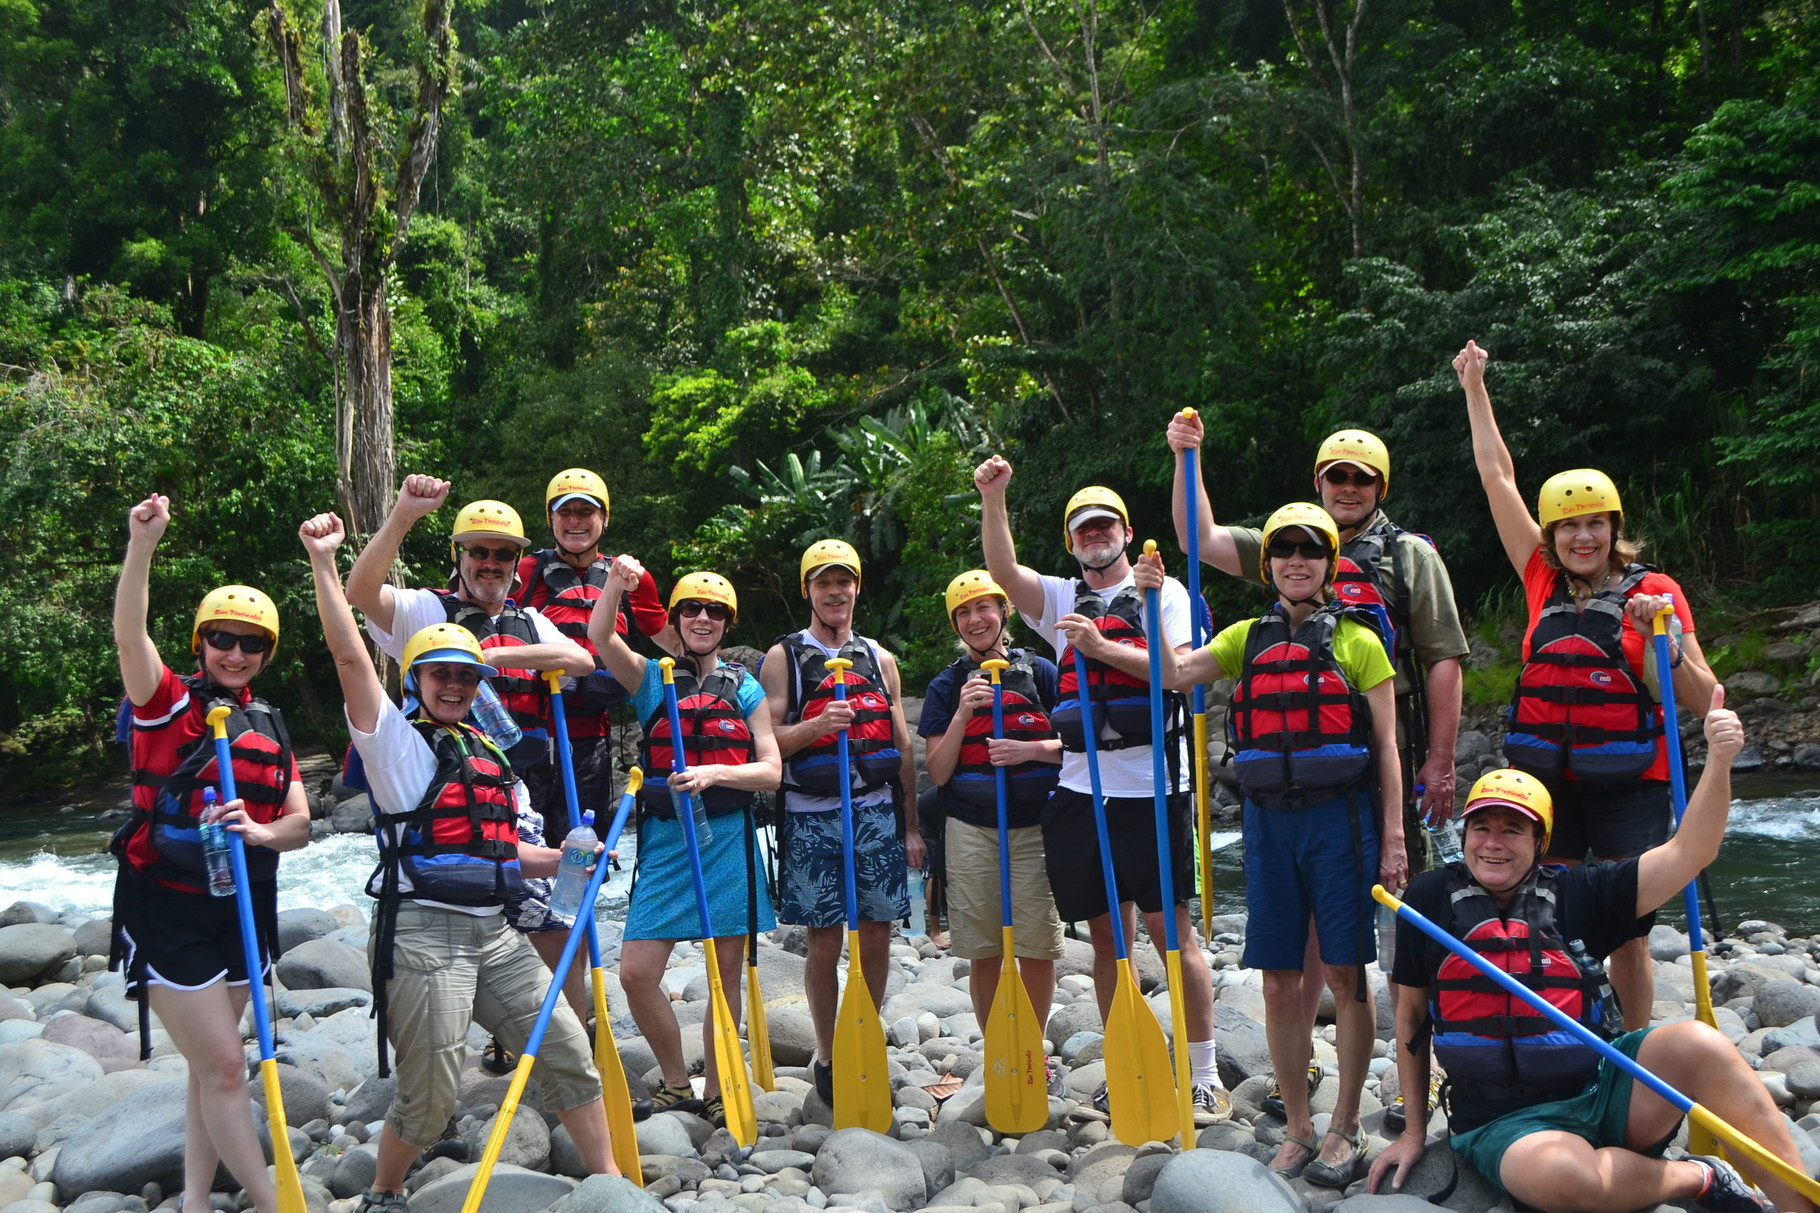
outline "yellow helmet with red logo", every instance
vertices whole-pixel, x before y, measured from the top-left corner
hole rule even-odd
[[[529,546],[521,518],[514,508],[501,501],[487,499],[472,502],[464,506],[457,514],[451,534],[450,560],[459,562],[460,546],[473,541],[494,538],[509,539],[522,549]]]
[[[477,666],[484,678],[497,675],[497,669],[486,662],[482,648],[472,632],[459,625],[445,622],[429,625],[415,632],[406,643],[400,665],[408,676],[420,662],[442,662]]]
[[[857,583],[863,579],[860,558],[855,548],[845,541],[834,539],[823,539],[812,544],[804,551],[800,563],[800,580],[803,597],[808,598],[808,586],[813,577],[823,569],[832,566],[843,567],[851,571]]]
[[[1552,798],[1546,787],[1533,776],[1514,769],[1505,768],[1491,771],[1481,776],[1471,788],[1461,814],[1462,820],[1476,811],[1497,806],[1508,807],[1538,822],[1542,828],[1542,845],[1538,853],[1545,853],[1552,836],[1553,813]]]
[[[580,468],[570,468],[556,474],[549,482],[546,489],[546,513],[554,512],[565,500],[574,497],[582,497],[590,500],[604,512],[610,511],[610,499],[604,480],[594,472]]]
[[[1328,567],[1324,585],[1329,587],[1333,583],[1337,569],[1337,558],[1340,547],[1338,529],[1331,516],[1321,506],[1305,502],[1294,502],[1282,506],[1271,515],[1263,528],[1259,561],[1260,580],[1267,586],[1274,586],[1270,575],[1268,550],[1273,539],[1282,530],[1299,528],[1324,540],[1329,550]]]
[[[954,614],[964,604],[982,597],[997,597],[1008,610],[1009,606],[1008,596],[988,572],[981,568],[961,573],[952,579],[945,591],[946,612],[952,627],[954,623]]]
[[[1328,465],[1337,462],[1351,463],[1377,473],[1381,479],[1378,501],[1382,502],[1388,495],[1390,476],[1390,458],[1387,446],[1375,435],[1359,429],[1348,429],[1335,432],[1322,441],[1318,448],[1314,466],[1315,475],[1319,476]]]
[[[737,595],[731,583],[717,573],[703,571],[689,574],[677,581],[668,600],[668,609],[673,612],[685,601],[701,601],[725,605],[729,612],[729,623],[737,623],[738,615]]]
[[[233,621],[251,624],[266,632],[274,651],[279,639],[279,618],[275,607],[267,595],[244,585],[225,585],[210,591],[200,603],[193,622],[192,635],[192,652],[200,652],[202,631],[210,622]]]
[[[1096,485],[1082,488],[1072,495],[1064,508],[1064,545],[1072,547],[1075,516],[1082,513],[1109,514],[1116,516],[1127,531],[1130,531],[1129,513],[1120,495],[1110,488]]]
[[[1545,528],[1558,521],[1591,513],[1608,512],[1618,515],[1617,522],[1622,523],[1622,506],[1616,486],[1606,474],[1595,469],[1576,469],[1556,474],[1545,481],[1539,493],[1538,510],[1540,524]]]

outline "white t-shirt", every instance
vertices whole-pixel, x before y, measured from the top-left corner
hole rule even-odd
[[[395,704],[387,702],[372,733],[362,733],[349,721],[350,736],[363,761],[370,796],[378,812],[390,816],[409,812],[418,806],[436,773],[436,756],[430,744]],[[418,899],[418,903],[476,916],[501,913],[502,906],[465,906]],[[514,782],[513,797],[520,817],[531,811],[527,788],[522,781]],[[408,874],[400,871],[399,891],[408,897],[413,886]],[[380,874],[375,872],[368,885],[369,894],[378,894]]]
[[[1153,758],[1151,746],[1135,746],[1111,751],[1099,749],[1098,758],[1102,794],[1108,797],[1154,797]],[[1060,674],[1067,675],[1072,667],[1061,662],[1067,642],[1056,621],[1075,610],[1076,579],[1042,575],[1044,602],[1040,617],[1027,619],[1028,627],[1051,643]],[[1178,580],[1168,576],[1159,594],[1164,630],[1172,646],[1179,648],[1191,640],[1191,619],[1187,589]],[[1082,794],[1092,793],[1086,753],[1063,750],[1059,785]],[[1184,739],[1178,759],[1176,787],[1188,787],[1188,749]],[[1095,591],[1108,603],[1122,590],[1135,584],[1130,572],[1120,583]],[[1107,727],[1098,736],[1110,741],[1117,736]]]
[[[405,643],[422,628],[449,621],[442,596],[428,589],[394,589],[393,627],[389,629],[381,628],[371,616],[366,619],[366,627],[375,644],[394,660],[401,660]],[[535,608],[520,607],[530,619],[539,643],[559,643],[565,639],[562,633]]]

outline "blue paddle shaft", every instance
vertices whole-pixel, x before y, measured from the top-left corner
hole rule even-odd
[[[1670,639],[1666,631],[1653,637],[1660,685],[1674,817],[1678,830],[1686,809],[1687,800],[1682,748],[1670,660]],[[1703,931],[1695,878],[1685,887],[1684,897],[1691,952],[1704,952]]]
[[[560,690],[553,683],[550,688],[553,717],[553,728],[558,752],[559,764],[570,821],[574,824],[580,824],[580,811],[578,793],[573,772],[571,743],[566,728],[566,710]]]
[[[1397,913],[1511,994],[1519,998],[1561,1028],[1568,1031],[1607,1060],[1647,1087],[1685,1115],[1692,1106],[1692,1101],[1583,1025],[1525,986],[1405,903],[1396,900],[1395,907]]]
[[[1004,767],[994,763],[999,853],[999,873],[1001,890],[1002,926],[1013,926],[1012,899],[1009,860],[1007,789],[1007,776]],[[1003,715],[1003,683],[996,677],[992,679],[993,715],[992,736],[994,740],[1001,740],[1004,734]]]
[[[690,864],[703,939],[712,938],[713,934],[705,883],[698,846],[692,799],[688,794],[679,792],[672,788],[672,796],[675,802],[677,819],[681,824]],[[665,679],[664,684],[666,707],[671,730],[671,767],[673,773],[680,774],[686,772],[679,708],[673,680]]]
[[[1149,693],[1153,766],[1153,800],[1165,944],[1166,952],[1179,950],[1168,817],[1167,737],[1165,732],[1162,675],[1162,634],[1159,590],[1152,588],[1145,591],[1145,601],[1150,684]]]
[[[570,967],[584,937],[588,943],[591,961],[598,967],[598,944],[595,934],[592,910],[609,867],[605,849],[598,855],[584,895],[583,908],[570,930],[562,952],[552,974],[544,1000],[523,1051],[524,1055],[534,1057],[537,1053],[557,1003],[563,994],[563,987]],[[611,834],[613,842],[617,842],[633,797],[629,792],[622,799]]]
[[[1187,583],[1190,599],[1192,648],[1199,649],[1205,644],[1206,630],[1203,616],[1198,501],[1198,451],[1192,447],[1184,451],[1184,500],[1187,531]],[[1193,713],[1198,716],[1206,714],[1205,685],[1197,683],[1193,689]]]
[[[230,838],[230,854],[235,883],[235,898],[256,1029],[262,1060],[273,1059],[274,1045],[269,1011],[264,994],[264,976],[259,960],[259,951],[252,910],[250,884],[245,855],[245,843],[240,832],[223,826]],[[224,734],[215,736],[214,742],[219,781],[224,804],[238,799],[228,738]]]
[[[1098,764],[1096,730],[1084,659],[1076,647],[1072,653],[1083,717],[1083,729],[1096,831],[1116,958],[1123,961],[1128,955],[1123,926],[1122,909],[1118,894]]]
[[[837,730],[838,781],[840,788],[843,842],[843,872],[845,907],[848,931],[857,931],[858,923],[855,851],[849,744],[847,729]],[[835,673],[835,702],[846,702],[844,669]]]

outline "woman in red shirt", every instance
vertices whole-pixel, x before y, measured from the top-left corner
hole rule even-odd
[[[1471,341],[1452,362],[1466,395],[1475,459],[1505,552],[1522,579],[1529,612],[1522,670],[1510,710],[1504,749],[1509,763],[1543,780],[1555,802],[1556,828],[1546,859],[1576,865],[1590,853],[1596,859],[1627,859],[1666,841],[1672,819],[1664,725],[1650,636],[1657,616],[1672,604],[1671,666],[1676,702],[1692,706],[1709,704],[1716,680],[1699,648],[1685,594],[1672,578],[1636,561],[1639,546],[1625,535],[1621,502],[1610,478],[1592,468],[1561,472],[1544,483],[1539,495],[1539,516],[1532,516],[1517,487],[1514,464],[1496,424],[1483,378],[1488,353]],[[1647,1026],[1654,994],[1646,940],[1637,938],[1611,954],[1607,967],[1629,1031]]]

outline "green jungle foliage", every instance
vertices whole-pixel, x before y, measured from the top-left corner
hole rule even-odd
[[[939,596],[949,576],[981,561],[970,467],[994,450],[1014,461],[1013,520],[1026,564],[1066,572],[1058,511],[1074,487],[1104,482],[1127,496],[1140,537],[1171,538],[1164,422],[1184,405],[1207,417],[1206,477],[1222,521],[1252,521],[1308,491],[1313,444],[1341,424],[1376,429],[1396,453],[1393,517],[1441,545],[1464,605],[1510,600],[1510,576],[1472,470],[1463,405],[1447,361],[1471,337],[1491,350],[1490,387],[1527,491],[1561,468],[1593,464],[1613,474],[1652,558],[1709,601],[1811,596],[1801,564],[1820,495],[1820,11],[1816,0],[969,0],[572,0],[455,2],[459,78],[391,289],[399,469],[451,477],[457,499],[505,497],[541,537],[541,487],[555,469],[593,466],[612,486],[610,548],[635,553],[659,575],[717,567],[742,591],[741,642],[762,646],[804,616],[793,574],[801,544],[827,534],[853,539],[867,561],[861,627],[900,651],[913,691],[952,654]],[[311,241],[324,236],[311,192],[287,156],[284,89],[263,3],[0,0],[0,546],[14,575],[0,591],[0,779],[17,791],[98,773],[118,698],[108,612],[128,505],[155,490],[173,496],[175,518],[153,570],[154,637],[179,666],[197,596],[224,579],[264,585],[285,608],[285,642],[263,687],[305,735],[333,744],[340,716],[311,615],[297,522],[334,502],[334,314]],[[347,0],[342,22],[372,46],[387,113],[407,115],[421,55],[417,0]],[[435,517],[406,546],[408,580],[441,580]],[[1222,622],[1259,607],[1255,592],[1210,572],[1206,587]],[[299,31],[319,27],[319,0],[281,0]]]

